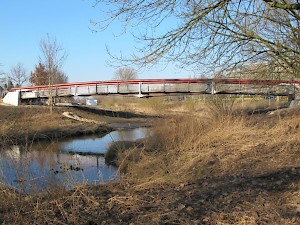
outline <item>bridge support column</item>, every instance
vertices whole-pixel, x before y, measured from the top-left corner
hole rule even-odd
[[[74,90],[74,94],[72,95],[77,96],[77,85],[75,85]]]
[[[215,82],[212,82],[211,85],[211,94],[215,94],[216,93],[215,86]]]
[[[139,98],[143,98],[144,96],[142,93],[142,82],[139,82],[139,92],[138,96]]]

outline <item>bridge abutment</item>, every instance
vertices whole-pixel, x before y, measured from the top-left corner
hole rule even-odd
[[[291,100],[290,103],[289,107],[292,108],[300,107],[300,95],[298,94],[296,95],[294,95],[294,99]]]
[[[20,91],[15,91],[13,92],[8,92],[3,99],[3,103],[16,106],[20,105]]]

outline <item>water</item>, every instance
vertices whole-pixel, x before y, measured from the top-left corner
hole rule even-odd
[[[59,186],[68,189],[80,184],[97,184],[119,179],[117,173],[116,168],[105,164],[104,156],[110,143],[114,141],[131,140],[135,140],[146,136],[146,128],[136,128],[138,129],[113,131],[103,137],[95,136],[91,136],[71,139],[54,142],[48,142],[36,143],[31,146],[29,151],[19,146],[13,146],[8,150],[4,150],[0,152],[0,176],[2,185],[12,187],[25,193],[34,193],[42,191],[55,186]]]

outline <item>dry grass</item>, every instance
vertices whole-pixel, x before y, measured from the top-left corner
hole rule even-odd
[[[69,191],[54,189],[50,192],[31,196],[25,196],[4,188],[0,194],[0,223],[11,224],[299,224],[300,186],[300,114],[298,110],[279,111],[272,115],[245,115],[235,112],[233,107],[228,108],[227,103],[218,108],[203,109],[203,102],[192,101],[187,103],[183,103],[171,109],[178,110],[184,104],[188,105],[184,112],[176,116],[168,116],[163,119],[151,129],[150,136],[145,142],[145,147],[141,148],[135,147],[119,154],[119,161],[120,169],[125,172],[123,182],[118,184],[109,184],[97,186],[79,186]]]
[[[299,111],[286,110],[273,115],[254,115],[250,116],[231,113],[222,109],[217,113],[209,113],[204,117],[198,117],[192,114],[168,119],[156,126],[153,130],[143,149],[133,149],[122,154],[121,168],[126,172],[126,178],[133,183],[134,190],[147,196],[148,190],[152,190],[151,195],[155,207],[156,200],[160,202],[161,207],[153,213],[144,213],[139,222],[151,221],[151,224],[161,223],[192,224],[295,224],[299,224],[300,186],[300,138],[300,115]],[[162,186],[164,190],[152,191]],[[165,200],[157,200],[161,198]]]
[[[275,115],[271,116],[249,116],[233,115],[222,107],[218,112],[208,113],[203,117],[198,117],[194,115],[187,115],[166,120],[158,125],[154,128],[151,135],[146,144],[147,147],[137,154],[141,155],[139,163],[131,164],[125,168],[131,178],[140,180],[141,183],[156,182],[180,182],[191,179],[207,177],[213,175],[240,175],[261,174],[279,169],[299,166],[300,126],[300,117],[296,115],[283,118]],[[132,154],[128,152],[125,154]]]
[[[99,116],[97,117],[91,113],[85,112],[71,108],[55,108],[52,114],[49,113],[49,108],[40,106],[22,106],[18,107],[6,106],[0,106],[0,145],[6,144],[5,145],[21,143],[22,144],[30,144],[33,140],[44,139],[51,140],[71,136],[75,136],[100,132],[107,133],[105,132],[111,130],[104,125]],[[84,118],[92,120],[96,120],[99,124],[91,124],[86,127],[86,122],[76,121],[68,118],[63,115],[64,111],[69,111],[84,115]]]

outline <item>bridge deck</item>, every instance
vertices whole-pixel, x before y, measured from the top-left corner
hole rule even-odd
[[[273,95],[286,96],[295,93],[295,90],[298,90],[299,81],[280,80],[259,80],[233,79],[227,78],[225,79],[150,79],[128,80],[97,81],[93,82],[82,82],[48,85],[15,88],[11,89],[11,92],[19,92],[19,96],[20,100],[54,97],[79,96],[104,95],[134,95],[140,97],[146,97],[161,94],[159,95],[182,94],[230,94],[263,95]]]

